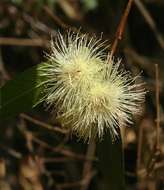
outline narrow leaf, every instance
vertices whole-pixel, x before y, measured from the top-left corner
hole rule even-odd
[[[43,87],[44,87],[43,83],[45,78],[44,77],[40,75],[40,67],[41,67],[47,63],[42,63],[29,69],[17,76],[12,80],[8,81],[0,90],[0,118],[3,119],[13,116],[21,112],[27,111],[33,108],[36,103],[40,100],[43,95]]]
[[[121,138],[120,132],[119,130],[119,135],[116,141],[114,142],[113,143],[110,137],[110,134],[106,134],[104,140],[99,144],[98,145],[98,152],[99,164],[99,168],[101,172],[103,180],[103,187],[101,187],[101,190],[125,190],[124,173],[123,154]]]

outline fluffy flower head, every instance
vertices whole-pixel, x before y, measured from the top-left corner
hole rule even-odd
[[[117,132],[116,128],[119,126],[120,122],[126,123],[130,123],[132,114],[139,113],[140,106],[144,99],[145,91],[141,86],[141,84],[136,84],[136,77],[133,78],[129,73],[120,69],[120,61],[114,62],[113,58],[106,55],[105,50],[107,48],[102,41],[94,38],[90,38],[85,35],[81,35],[72,33],[64,37],[59,33],[57,37],[56,42],[52,44],[52,53],[49,58],[47,65],[42,68],[43,73],[47,78],[45,89],[45,101],[52,109],[57,118],[60,119],[62,125],[69,128],[81,138],[85,140],[98,137],[102,138],[106,130],[109,129],[113,138],[117,137]]]

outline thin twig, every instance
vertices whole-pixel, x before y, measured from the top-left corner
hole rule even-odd
[[[87,183],[87,181],[90,181],[93,177],[94,175],[95,177],[96,171],[94,171],[89,173],[85,176],[85,178],[79,181],[70,183],[57,184],[56,187],[58,189],[68,189],[78,187],[80,186],[81,187],[85,186],[83,185]]]
[[[147,177],[150,177],[152,173],[154,170],[156,164],[159,157],[160,153],[159,149],[156,149],[156,147],[150,157],[149,161],[147,165],[146,170]]]
[[[140,170],[141,162],[141,154],[142,150],[143,136],[143,126],[142,123],[139,127],[138,141],[137,154],[137,175],[139,170]]]
[[[123,33],[125,29],[125,27],[127,20],[128,16],[132,6],[133,0],[129,0],[125,10],[122,17],[121,18],[119,25],[117,29],[117,30],[114,42],[113,42],[110,55],[112,57],[114,54],[116,50],[119,40],[123,39],[122,38]]]
[[[48,6],[44,6],[43,9],[47,14],[49,16],[53,19],[55,23],[56,23],[61,27],[64,29],[67,29],[71,27],[69,26],[62,21],[58,16],[56,16]]]
[[[69,29],[70,30],[71,28],[71,31],[78,33],[80,32],[82,35],[82,31],[79,30],[75,27],[71,26],[63,21],[56,15],[52,12],[52,11],[48,6],[44,6],[43,9],[47,14],[47,15],[53,19],[53,21],[63,29],[68,30]]]
[[[159,141],[160,135],[160,110],[159,93],[159,73],[158,64],[155,64],[155,68],[156,84],[156,116],[157,114],[156,123],[156,140],[153,153],[152,154],[150,158],[150,160],[147,165],[147,175],[148,177],[151,176],[152,173],[154,169],[156,163],[161,153],[160,150],[160,139]]]
[[[93,162],[94,158],[86,158],[85,155],[78,154],[73,152],[72,151],[65,148],[58,147],[54,147],[50,145],[46,142],[42,140],[37,137],[31,132],[27,130],[25,126],[18,126],[18,128],[20,131],[25,137],[25,138],[27,137],[27,133],[31,135],[31,140],[39,145],[44,148],[52,151],[56,153],[58,153],[64,155],[64,156],[76,159],[83,160],[92,160]]]
[[[158,64],[155,64],[156,81],[156,149],[159,150],[160,146],[159,148],[160,144],[159,140],[160,132],[160,109],[159,94],[159,73]]]
[[[0,74],[2,75],[2,79],[4,82],[10,80],[10,76],[5,67],[3,60],[2,61],[1,48],[0,51]],[[0,83],[0,85],[1,85],[1,84]]]
[[[142,1],[140,0],[134,0],[135,3],[141,13],[145,19],[145,21],[146,21],[150,28],[153,32],[154,33],[157,40],[161,48],[164,49],[164,38],[163,36],[158,29],[154,20],[151,15],[147,9],[144,5]]]
[[[58,157],[48,158],[43,158],[43,162],[46,163],[57,163],[55,162],[59,163],[70,162],[68,161],[72,160],[66,157],[60,157],[62,156]]]
[[[11,148],[6,146],[7,145],[1,144],[0,143],[0,148],[7,152],[8,154],[17,159],[21,159],[22,158],[22,154],[19,152]]]
[[[44,33],[49,36],[50,34],[54,37],[56,36],[57,32],[52,28],[51,28],[42,22],[38,20],[36,20],[31,16],[28,14],[24,12],[23,11],[22,16],[25,22],[28,22],[26,23],[30,24],[32,30],[33,28],[33,31],[38,31],[42,33]]]
[[[70,150],[62,148],[59,149],[55,147],[50,146],[49,144],[43,141],[36,137],[37,136],[32,135],[33,141],[40,145],[41,146],[52,151],[63,155],[67,157],[69,157],[73,159],[84,160],[92,160],[93,162],[94,158],[86,158],[85,155],[83,155],[77,154],[73,152]]]
[[[56,127],[51,125],[39,120],[28,115],[23,113],[21,113],[20,116],[21,117],[24,119],[25,119],[39,126],[52,131],[57,132],[64,134],[67,134],[68,132],[68,130],[59,128],[60,127]]]
[[[0,45],[4,45],[17,46],[37,46],[42,47],[49,46],[50,44],[48,40],[38,39],[40,38],[36,39],[28,39],[24,38],[26,39],[20,38],[4,37],[0,37]]]
[[[85,179],[87,175],[90,175],[88,174],[92,173],[92,161],[90,160],[86,160],[84,163],[82,177],[82,179]],[[96,149],[96,144],[94,140],[93,140],[89,143],[87,151],[86,158],[90,158],[94,157]],[[88,188],[88,184],[89,186],[90,180],[92,178],[88,178],[88,180],[85,180],[85,182],[81,188],[81,190],[87,190]]]
[[[150,77],[154,77],[154,68],[149,66],[151,65],[149,64],[156,64],[154,63],[157,61],[152,58],[141,55],[134,50],[133,48],[127,47],[124,50],[125,55],[127,55],[133,62],[133,64],[142,68],[142,70],[146,71],[146,75],[147,73]]]

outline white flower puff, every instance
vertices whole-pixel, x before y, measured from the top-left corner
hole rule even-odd
[[[92,138],[102,138],[106,129],[109,129],[113,139],[117,136],[117,127],[125,123],[131,123],[132,114],[139,113],[139,109],[144,100],[145,95],[145,91],[141,84],[136,84],[136,78],[131,77],[130,73],[119,69],[120,61],[114,62],[114,59],[105,53],[106,46],[104,44],[101,39],[97,40],[94,37],[90,38],[86,35],[82,35],[73,33],[69,33],[64,37],[59,33],[56,40],[52,45],[52,54],[48,56],[47,65],[42,68],[43,75],[46,76],[45,87],[45,95],[44,99],[48,106],[52,108],[52,112],[61,122],[62,126],[70,128],[75,133],[86,141]]]

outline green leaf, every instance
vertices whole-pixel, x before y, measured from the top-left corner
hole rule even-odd
[[[98,154],[99,164],[98,166],[102,175],[103,181],[103,187],[99,188],[102,190],[125,190],[124,171],[124,166],[123,153],[121,137],[120,131],[118,131],[119,134],[117,140],[114,142],[112,142],[110,134],[106,134],[104,139],[101,143],[97,145],[98,150]]]
[[[29,69],[17,76],[12,80],[8,81],[0,90],[0,117],[1,119],[5,119],[12,116],[17,115],[18,113],[31,110],[38,102],[43,96],[43,90],[45,77],[41,76],[41,73],[40,68],[47,63],[42,63]]]

